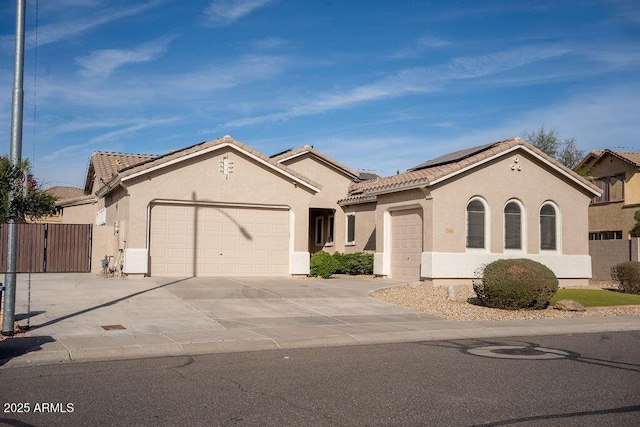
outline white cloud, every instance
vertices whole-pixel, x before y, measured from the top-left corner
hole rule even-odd
[[[37,38],[38,46],[42,46],[77,36],[100,26],[116,20],[136,15],[161,4],[165,0],[153,0],[143,4],[119,9],[107,10],[90,17],[78,19],[71,21],[42,25],[38,29]],[[14,49],[15,35],[5,35],[0,37],[0,50],[10,51]],[[25,48],[28,49],[35,47],[36,35],[35,31],[28,31],[25,36]]]
[[[426,51],[429,50],[439,49],[452,46],[454,43],[445,39],[432,36],[423,36],[418,39],[410,46],[399,51],[392,55],[392,57],[397,59],[404,58],[411,58],[418,57]]]
[[[446,84],[454,81],[488,76],[517,68],[535,62],[564,55],[570,51],[566,48],[549,46],[525,47],[480,56],[456,58],[443,65],[428,67],[419,67],[403,70],[373,83],[334,93],[323,93],[312,96],[308,96],[297,105],[285,111],[260,116],[243,118],[230,121],[220,126],[222,128],[237,128],[266,122],[286,120],[295,117],[306,116],[349,107],[356,104],[390,98],[394,98],[414,93],[425,93],[439,91]]]
[[[162,55],[166,52],[168,44],[172,41],[172,37],[164,37],[128,50],[122,49],[111,49],[95,51],[88,55],[83,57],[77,58],[76,62],[81,68],[78,73],[82,76],[90,78],[107,78],[113,71],[122,66],[131,63],[138,63],[147,62],[155,59]]]
[[[272,2],[274,0],[215,0],[203,11],[209,23],[216,26],[222,26],[229,25],[241,18],[251,13],[255,10]]]
[[[130,125],[125,127],[95,136],[84,143],[67,146],[46,155],[40,159],[46,162],[50,162],[68,154],[77,152],[82,149],[98,144],[116,141],[128,135],[133,134],[145,129],[164,126],[177,122],[180,119],[177,117],[169,117],[171,118],[153,119],[141,119]]]

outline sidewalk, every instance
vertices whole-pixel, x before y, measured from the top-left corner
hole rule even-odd
[[[31,318],[27,320],[28,306],[28,275],[18,275],[16,314],[22,327],[29,323],[33,327],[23,336],[0,341],[0,367],[5,368],[41,364],[248,351],[475,338],[606,332],[640,330],[640,316],[593,317],[493,322],[461,322],[444,319],[383,302],[367,296],[373,291],[399,283],[382,279],[341,278],[322,280],[299,278],[273,278],[107,279],[87,274],[33,274],[31,278]]]

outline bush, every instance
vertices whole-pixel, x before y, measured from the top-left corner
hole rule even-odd
[[[361,252],[350,254],[344,254],[337,252],[331,255],[323,251],[315,252],[311,257],[310,276],[315,277],[319,276],[324,278],[328,278],[335,274],[346,274],[350,275],[373,274],[373,255]]]
[[[336,252],[333,256],[336,261],[337,265],[336,273],[341,274],[353,275],[368,274],[373,274],[373,255],[361,252],[349,254],[343,254]]]
[[[331,277],[331,275],[335,273],[337,268],[337,264],[335,258],[327,252],[323,251],[315,252],[311,257],[310,266],[310,276],[315,277],[319,276],[326,279]]]
[[[618,287],[622,292],[634,294],[640,294],[640,262],[628,261],[615,265],[612,269],[612,279],[618,283]]]
[[[557,291],[558,287],[558,280],[553,272],[543,264],[527,259],[501,259],[486,265],[482,273],[482,280],[475,280],[473,286],[475,293],[482,304],[488,307],[506,309],[543,309],[548,306],[550,300]]]
[[[634,217],[636,223],[633,228],[629,231],[631,237],[640,237],[640,211],[636,211]]]

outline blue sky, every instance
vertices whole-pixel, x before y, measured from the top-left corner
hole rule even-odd
[[[24,89],[23,157],[33,161],[35,176],[45,185],[83,185],[90,156],[95,151],[160,154],[228,134],[268,155],[307,143],[353,168],[373,171],[387,176],[445,153],[513,136],[541,127],[557,128],[563,138],[575,137],[580,149],[640,150],[640,2],[633,0],[603,1],[517,1],[201,0],[73,0],[39,1],[37,17],[35,0],[28,0]],[[16,2],[5,0],[0,9],[0,129],[3,153],[9,152]]]

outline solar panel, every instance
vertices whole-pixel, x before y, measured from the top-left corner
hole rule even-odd
[[[494,142],[492,143],[486,144],[469,148],[450,153],[444,155],[428,161],[407,170],[409,171],[413,171],[460,161],[464,159],[486,150],[495,145],[499,143]]]

